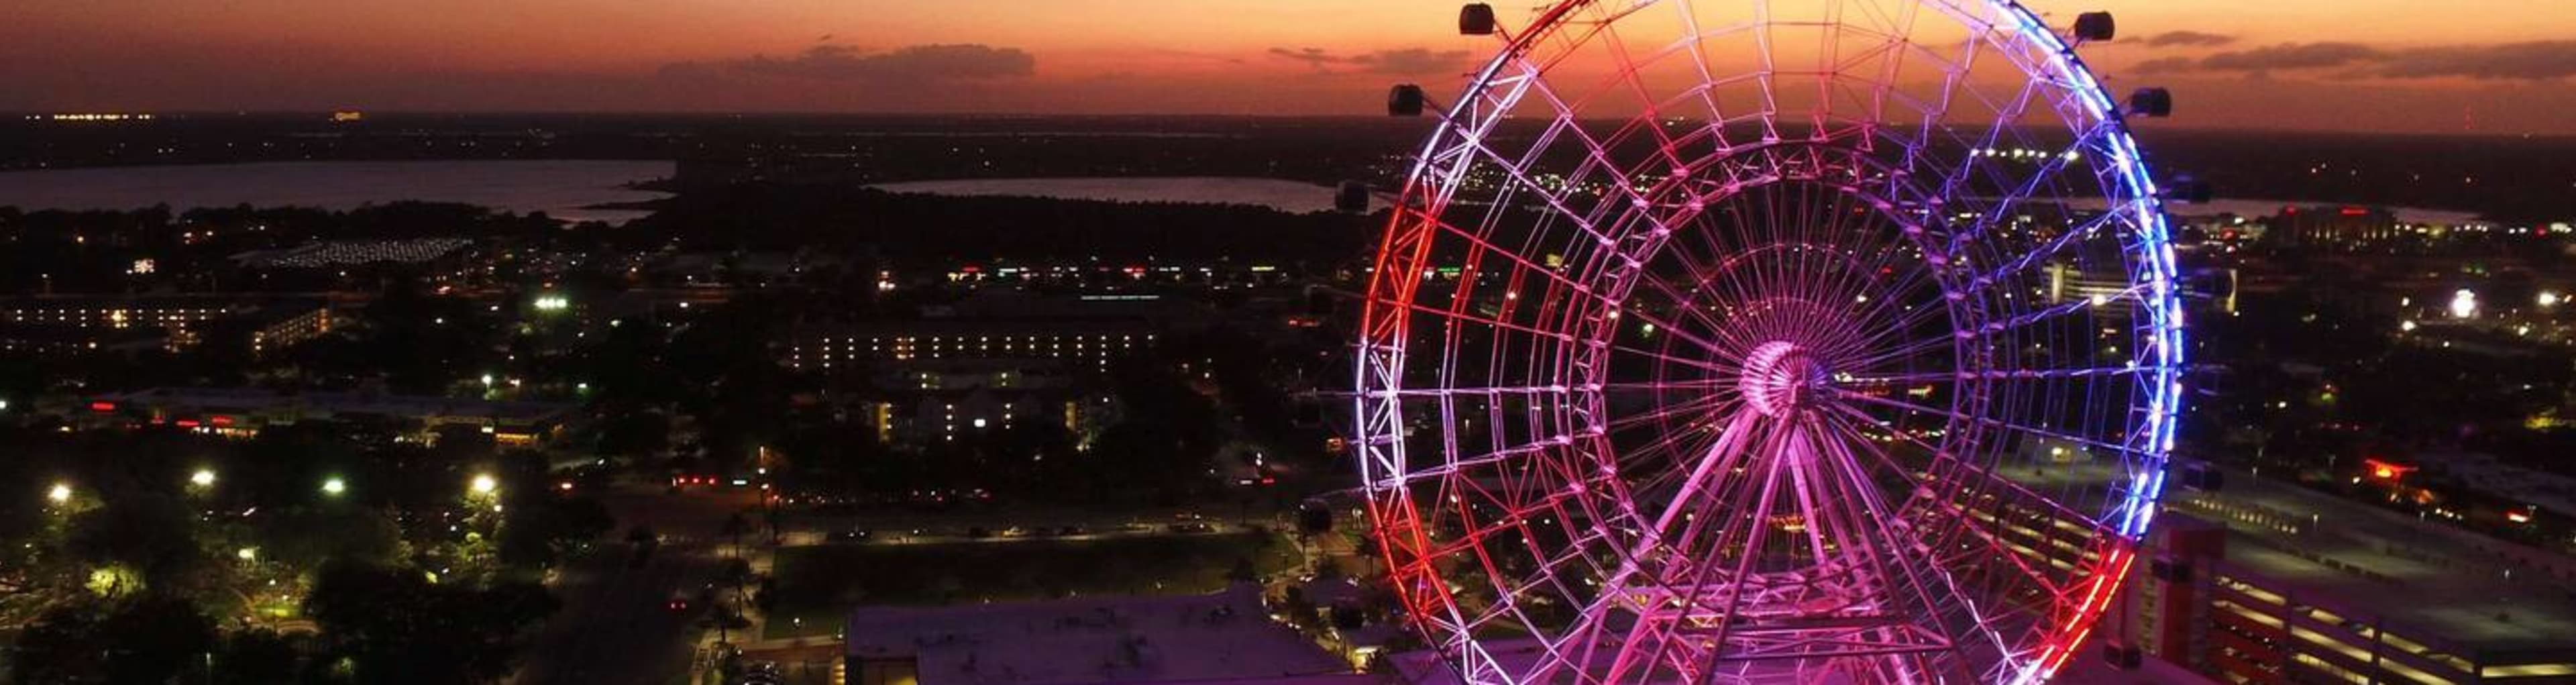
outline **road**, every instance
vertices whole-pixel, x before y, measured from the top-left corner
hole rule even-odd
[[[726,517],[757,505],[754,491],[718,491],[668,495],[654,487],[620,487],[598,496],[622,526],[619,533],[590,554],[567,564],[551,589],[563,603],[561,610],[548,620],[513,681],[517,685],[566,685],[596,683],[675,684],[687,682],[705,608],[697,605],[682,613],[666,606],[675,591],[691,597],[718,572],[728,542],[719,534]],[[630,567],[630,545],[624,541],[623,529],[646,524],[663,536],[663,543],[642,568]]]

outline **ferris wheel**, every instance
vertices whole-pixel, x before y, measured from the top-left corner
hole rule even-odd
[[[2153,514],[2181,402],[2182,310],[2162,203],[2127,123],[2171,110],[2164,90],[2143,88],[2121,103],[2077,58],[2074,45],[2112,37],[2109,15],[2085,14],[2063,35],[2012,0],[1562,0],[1509,27],[1481,3],[1461,13],[1460,29],[1500,43],[1452,104],[1429,103],[1419,87],[1397,86],[1389,109],[1440,117],[1403,187],[1372,271],[1357,353],[1353,441],[1379,545],[1407,610],[1452,678],[1468,683],[2040,682],[2064,664],[2113,600]]]

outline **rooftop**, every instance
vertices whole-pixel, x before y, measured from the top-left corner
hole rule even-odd
[[[243,265],[254,268],[320,268],[361,265],[380,262],[415,263],[432,261],[471,245],[471,239],[454,237],[435,237],[431,238],[327,241],[310,243],[290,249],[255,251],[234,255],[230,258]]]
[[[498,401],[430,396],[335,391],[285,392],[254,388],[155,387],[102,398],[123,403],[207,413],[275,411],[293,409],[329,414],[360,414],[408,417],[481,417],[507,421],[540,421],[560,416],[577,406],[569,403],[526,401]]]
[[[2230,565],[2285,586],[2301,601],[2324,601],[2352,619],[2383,618],[2390,633],[2470,653],[2567,647],[2568,635],[2576,635],[2576,579],[2567,576],[2574,560],[2305,489],[2230,473],[2223,491],[2216,493],[2177,492],[2167,499],[2178,511],[2225,525],[2230,533],[2225,556]]]
[[[1336,681],[1350,666],[1291,629],[1269,619],[1255,586],[1240,585],[1212,595],[1086,598],[1046,602],[953,607],[862,607],[851,614],[846,632],[846,653],[854,660],[915,659],[920,685],[1065,685],[1081,683],[1170,683],[1291,679],[1297,683]]]

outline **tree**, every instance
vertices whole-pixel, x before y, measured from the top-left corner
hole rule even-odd
[[[720,533],[730,538],[733,549],[733,556],[739,557],[741,552],[741,536],[751,530],[749,521],[740,511],[730,514],[723,524]]]
[[[1330,532],[1333,526],[1333,518],[1330,506],[1319,500],[1310,500],[1301,505],[1297,513],[1298,528],[1301,535],[1310,537]]]
[[[390,564],[401,558],[405,547],[398,524],[381,513],[371,510],[293,508],[279,511],[258,523],[254,539],[258,541],[262,557],[305,569],[318,568],[334,560],[371,564]]]
[[[219,685],[268,685],[291,682],[302,655],[300,644],[290,637],[265,629],[246,629],[234,632],[224,637],[213,660],[213,681]]]
[[[503,582],[484,589],[460,585],[433,584],[413,569],[336,562],[323,568],[305,602],[306,610],[323,629],[321,658],[348,660],[359,683],[442,684],[491,681],[508,673],[516,658],[518,636],[558,608],[555,600],[533,583]]]
[[[600,426],[596,450],[598,454],[637,457],[660,454],[669,448],[668,438],[670,429],[669,418],[657,411],[627,410],[612,413]]]
[[[189,601],[168,593],[152,592],[122,601],[87,600],[59,606],[39,617],[20,638],[12,676],[19,683],[164,683],[210,654],[215,645],[214,622]]]
[[[585,497],[565,498],[549,496],[520,497],[505,510],[507,518],[498,532],[499,558],[503,563],[522,568],[537,568],[552,564],[570,549],[597,539],[614,529],[615,521],[604,505],[594,499]]]
[[[132,570],[149,587],[174,588],[194,584],[193,573],[203,565],[205,556],[196,538],[198,518],[185,504],[166,496],[145,495],[82,512],[71,521],[67,544],[74,557],[94,565],[116,565]]]

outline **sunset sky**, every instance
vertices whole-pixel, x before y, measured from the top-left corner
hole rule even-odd
[[[355,108],[383,111],[773,111],[1095,113],[1368,114],[1389,82],[1410,80],[1454,92],[1463,67],[1496,46],[1491,38],[1454,35],[1455,2],[1404,0],[455,0],[21,0],[0,13],[0,111],[255,111]],[[2032,0],[2032,6],[2062,25],[2080,10],[2109,9],[2120,18],[2122,40],[2086,48],[2087,57],[2119,83],[2171,85],[2184,105],[2175,125],[2230,128],[2576,134],[2576,0]],[[1512,24],[1535,2],[1496,2]]]

